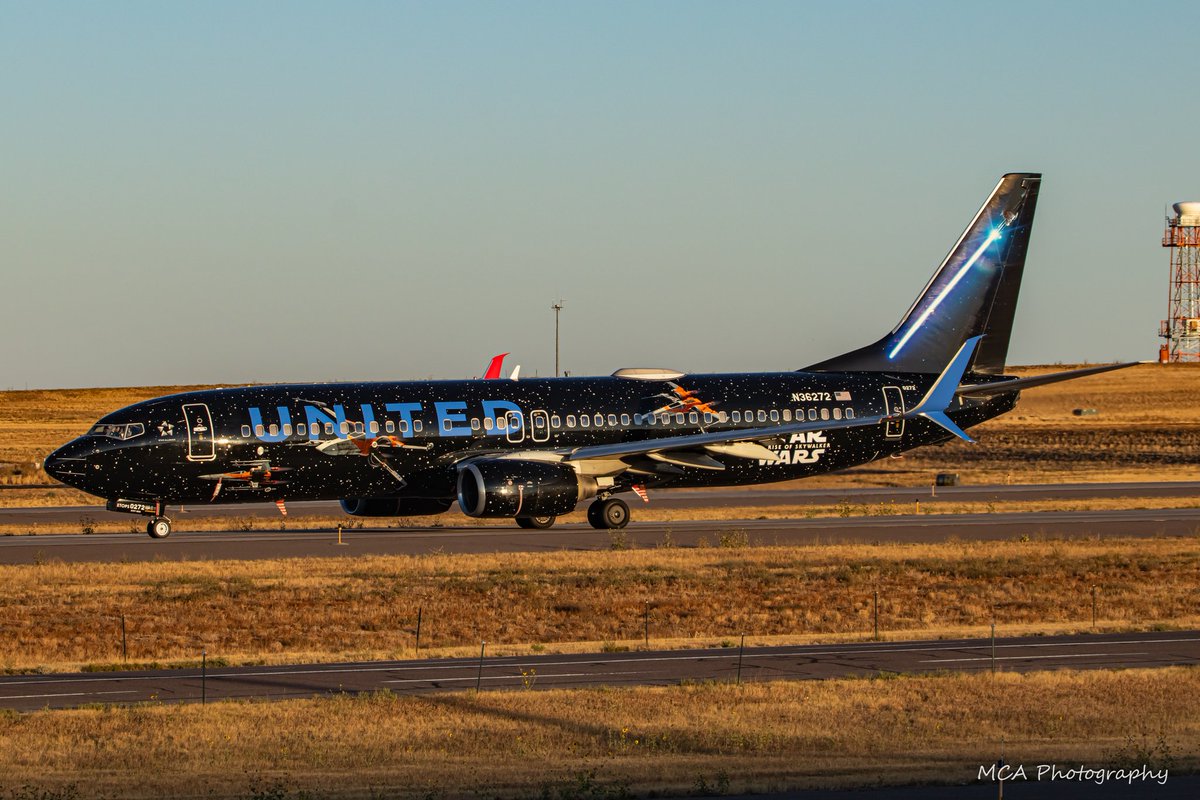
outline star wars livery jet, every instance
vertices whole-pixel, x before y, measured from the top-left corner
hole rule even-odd
[[[1029,378],[1004,377],[1005,362],[1040,183],[1039,174],[1009,174],[1002,178],[898,325],[875,343],[797,371],[744,374],[685,374],[667,369],[623,368],[607,377],[274,385],[191,392],[141,402],[105,416],[86,434],[55,451],[45,461],[46,472],[66,483],[107,499],[110,510],[147,515],[149,535],[164,538],[172,528],[163,511],[170,504],[339,499],[348,514],[372,517],[429,515],[446,512],[454,502],[470,517],[509,517],[525,528],[545,528],[589,498],[588,520],[596,528],[624,528],[631,512],[620,494],[666,488],[755,484],[796,478],[842,469],[955,437],[970,440],[964,430],[1012,409],[1024,388],[1127,366],[1108,365]]]

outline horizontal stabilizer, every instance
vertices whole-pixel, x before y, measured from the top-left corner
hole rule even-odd
[[[958,387],[956,394],[962,396],[987,396],[1059,382],[1134,366],[1143,362],[1126,362],[1085,368],[1036,376],[996,381],[973,385],[969,384]]]
[[[924,397],[910,413],[928,419],[959,438],[971,443],[975,441],[949,418],[945,412],[954,398],[956,391],[982,337],[976,336],[967,339]]]

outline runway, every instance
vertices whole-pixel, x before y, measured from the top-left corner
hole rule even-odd
[[[904,508],[913,507],[917,502],[926,507],[945,503],[992,502],[1002,508],[1005,502],[1045,500],[1072,500],[1125,497],[1159,498],[1200,497],[1200,481],[1056,484],[1030,484],[935,487],[824,488],[802,489],[763,486],[751,488],[663,490],[650,492],[654,508],[686,509],[712,507],[852,504],[874,506],[881,504]],[[85,516],[98,521],[129,521],[131,516],[107,511],[101,503],[95,506],[21,507],[0,508],[0,525],[61,525],[65,534],[79,531],[81,518]],[[279,510],[271,503],[187,506],[181,515],[176,507],[171,507],[172,517],[181,520],[191,519],[251,517],[257,519],[279,519]],[[287,503],[291,515],[341,516],[344,512],[336,501],[297,501]],[[7,496],[19,498],[18,487],[8,487]]]
[[[596,531],[585,524],[569,524],[541,532],[505,526],[356,529],[345,531],[340,547],[335,531],[325,530],[175,532],[166,540],[152,540],[143,533],[0,536],[0,564],[28,564],[57,560],[65,562],[97,562],[290,558],[451,553],[537,552],[567,550],[604,550],[613,547],[612,531]],[[744,535],[748,544],[781,545],[852,542],[935,542],[955,539],[978,541],[1031,537],[1139,537],[1195,535],[1200,529],[1199,509],[1142,509],[1068,512],[1029,512],[961,515],[935,514],[771,520],[682,521],[665,523],[633,523],[622,532],[625,547],[654,547],[667,541],[676,546],[719,545],[723,535]]]
[[[21,711],[78,706],[92,703],[189,702],[224,699],[280,699],[385,690],[403,694],[525,687],[539,689],[598,686],[675,685],[690,681],[720,681],[813,680],[884,673],[975,672],[997,670],[1021,672],[1050,669],[1102,669],[1200,664],[1200,631],[996,639],[994,653],[990,640],[941,640],[747,648],[742,655],[737,647],[711,650],[657,651],[517,657],[318,664],[211,669],[203,676],[199,669],[155,671],[15,676],[0,677],[0,707]]]

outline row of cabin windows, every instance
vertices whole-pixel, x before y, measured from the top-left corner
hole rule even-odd
[[[725,423],[730,421],[734,424],[780,422],[854,419],[853,408],[790,409],[752,410],[710,413],[705,411],[702,416],[704,424]],[[632,415],[632,423],[639,426],[699,425],[702,414],[692,411],[688,413]],[[566,415],[567,429],[598,427],[613,427],[630,425],[630,414],[586,415]],[[407,421],[386,420],[381,429],[380,422],[372,420],[367,427],[373,436],[382,432],[408,434],[410,427]],[[473,431],[507,430],[507,418],[489,419],[470,418],[470,426]],[[343,421],[337,425],[341,435],[365,433],[364,423]],[[278,424],[255,425],[254,434],[260,437],[266,435],[277,436],[281,430]],[[562,428],[562,417],[553,414],[549,420],[550,427],[556,430]],[[308,436],[308,427],[304,422],[294,426],[295,435]],[[411,428],[414,433],[420,433],[423,428],[421,420],[413,420]],[[326,422],[323,427],[325,435],[334,435],[334,423]],[[293,425],[286,424],[281,427],[285,436],[293,436]],[[250,425],[243,425],[241,431],[243,437],[248,438],[251,434]],[[446,419],[442,425],[447,432],[453,429],[453,423]],[[322,426],[313,423],[313,432],[319,434]]]

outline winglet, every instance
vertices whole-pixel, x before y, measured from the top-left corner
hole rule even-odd
[[[945,412],[955,399],[955,395],[982,336],[976,336],[967,339],[924,397],[906,416],[921,416],[937,424],[956,436],[968,442],[975,441],[950,419]]]
[[[483,380],[491,380],[500,378],[501,374],[502,365],[505,358],[509,353],[505,352],[497,355],[492,358],[485,372]]]

